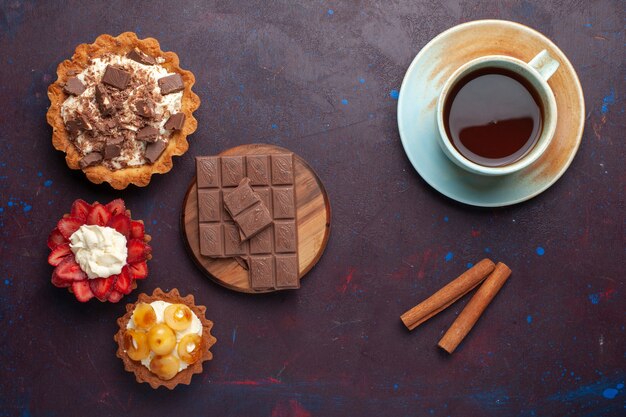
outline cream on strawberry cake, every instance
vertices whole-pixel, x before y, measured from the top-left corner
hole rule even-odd
[[[55,267],[51,280],[53,285],[62,288],[68,288],[80,302],[85,302],[94,297],[102,301],[118,302],[123,296],[130,293],[136,286],[135,280],[147,278],[147,262],[151,257],[151,248],[147,243],[151,237],[145,233],[143,222],[132,220],[123,200],[117,199],[105,205],[96,202],[91,204],[79,199],[74,202],[70,213],[65,215],[59,222],[48,238],[48,245],[51,250],[48,260],[49,264]]]

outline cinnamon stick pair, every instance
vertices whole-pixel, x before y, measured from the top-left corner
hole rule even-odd
[[[476,293],[439,342],[438,346],[451,354],[473,327],[483,312],[504,284],[512,272],[504,263],[494,264],[490,259],[483,259],[478,263],[424,301],[402,315],[401,319],[408,329],[412,330],[450,305],[466,294],[482,282],[483,283]]]

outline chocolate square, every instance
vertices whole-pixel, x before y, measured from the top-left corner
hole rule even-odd
[[[276,265],[276,288],[283,289],[296,289],[300,287],[299,275],[298,260],[296,254],[290,254],[288,255],[277,255],[275,259]]]
[[[182,78],[180,74],[173,74],[159,79],[158,82],[162,95],[166,95],[171,93],[175,93],[184,90],[184,83]]]
[[[128,85],[130,81],[131,74],[123,69],[109,65],[107,65],[104,74],[102,78],[102,82],[115,88],[121,90],[125,89]]]
[[[220,161],[219,157],[196,157],[197,184],[199,188],[214,187],[219,187],[220,181],[219,182]]]
[[[139,141],[144,141],[150,143],[156,142],[159,136],[159,130],[151,126],[147,126],[137,131],[135,139]]]
[[[225,156],[221,158],[222,164],[221,171],[222,169],[222,186],[238,186],[239,182],[244,178],[244,170],[243,157],[239,156]]]
[[[66,128],[69,132],[69,133],[74,135],[79,133],[81,131],[85,131],[92,130],[92,127],[88,120],[86,116],[78,112],[73,119],[68,120],[66,124]]]
[[[273,228],[271,225],[258,233],[254,236],[250,238],[249,242],[250,246],[250,254],[271,254],[273,246]]]
[[[221,206],[220,191],[217,189],[200,189],[198,192],[198,197],[199,219],[200,222],[216,222],[220,221]]]
[[[224,234],[225,248],[224,253],[226,256],[243,255],[247,253],[247,241],[241,242],[240,237],[239,230],[236,225],[227,223],[222,226],[224,226]]]
[[[248,208],[261,201],[259,197],[250,186],[250,180],[246,177],[240,181],[238,186],[233,190],[224,196],[224,206],[233,218],[238,215],[243,211]]]
[[[273,198],[273,212],[274,218],[279,219],[290,219],[295,218],[295,203],[293,187],[274,187],[272,192]]]
[[[260,232],[272,223],[272,218],[267,208],[261,203],[260,203],[234,217],[234,219],[238,226],[240,231],[242,240],[246,240]]]
[[[222,243],[222,229],[220,224],[200,224],[199,229],[200,251],[203,256],[212,256],[221,254],[223,252]]]
[[[157,142],[147,144],[144,156],[149,163],[154,163],[160,156],[167,147],[167,143],[161,140],[155,141]]]
[[[126,56],[128,58],[141,64],[148,65],[154,65],[156,62],[155,58],[149,55],[144,53],[140,50],[138,48],[134,48],[134,49],[128,52]]]
[[[169,130],[180,131],[182,128],[184,124],[186,117],[184,113],[177,113],[172,115],[171,115],[167,121],[164,125],[164,129]]]
[[[271,156],[272,166],[272,184],[277,185],[288,185],[294,183],[293,162],[293,154],[277,154]]]
[[[85,85],[76,77],[71,77],[67,79],[64,87],[64,91],[68,94],[77,96],[82,94],[86,89]]]
[[[296,226],[295,221],[291,220],[285,221],[274,221],[274,226],[275,248],[277,253],[295,252],[297,248]]]
[[[104,159],[111,159],[117,157],[121,154],[121,150],[124,139],[123,135],[116,137],[108,138],[105,144],[104,149]]]
[[[261,290],[274,288],[274,260],[272,256],[251,256],[249,259],[249,264],[250,268],[249,272],[250,278],[250,284],[253,289]]]
[[[79,160],[79,165],[81,169],[83,169],[87,167],[95,165],[101,162],[103,158],[101,153],[97,152],[91,152],[83,157],[83,158]]]
[[[270,185],[270,174],[269,157],[266,155],[251,155],[246,157],[247,178],[250,178],[251,185]]]

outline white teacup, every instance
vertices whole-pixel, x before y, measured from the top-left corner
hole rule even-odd
[[[557,118],[557,109],[555,97],[547,81],[556,71],[560,63],[550,56],[547,50],[543,50],[528,63],[512,57],[500,55],[493,55],[477,58],[463,65],[454,72],[446,82],[437,103],[437,122],[440,135],[439,143],[444,153],[457,165],[466,170],[476,174],[493,176],[510,174],[521,170],[531,165],[544,153],[554,136]],[[458,81],[473,72],[485,68],[503,69],[513,72],[527,81],[536,91],[543,110],[542,119],[542,130],[533,148],[519,159],[510,164],[501,166],[484,166],[470,160],[461,154],[454,146],[446,131],[444,116],[444,107],[448,97]]]

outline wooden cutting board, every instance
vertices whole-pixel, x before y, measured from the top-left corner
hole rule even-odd
[[[301,280],[318,261],[326,248],[330,232],[331,212],[329,199],[322,183],[310,166],[300,157],[294,154],[294,159],[298,239],[299,275]],[[201,270],[210,278],[219,284],[233,290],[248,293],[270,292],[275,290],[261,291],[252,290],[249,283],[248,271],[241,267],[234,258],[220,259],[211,258],[200,255],[198,224],[197,191],[195,176],[185,196],[181,217],[181,224],[185,242],[192,258]],[[292,151],[276,146],[265,144],[248,144],[229,149],[219,155],[224,156],[258,154],[287,153]]]

